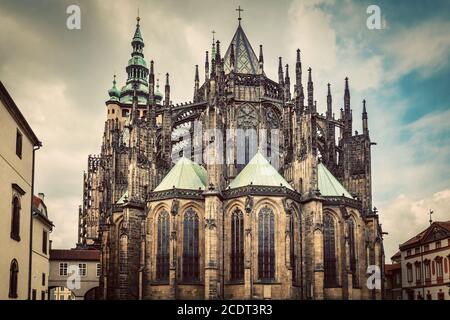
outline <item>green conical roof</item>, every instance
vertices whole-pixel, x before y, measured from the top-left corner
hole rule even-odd
[[[155,192],[159,191],[170,190],[174,188],[180,189],[197,190],[205,190],[207,182],[207,172],[203,167],[184,157],[181,157],[175,165],[164,178],[161,182],[154,190]]]
[[[108,89],[108,93],[112,101],[113,100],[118,100],[118,99],[120,96],[120,91],[116,86],[116,75],[114,75],[113,86],[109,91]]]
[[[277,171],[262,154],[258,151],[255,155],[250,161],[244,168],[230,184],[228,187],[232,189],[249,185],[274,186],[283,186],[289,189],[294,190],[289,184]]]
[[[318,187],[322,196],[342,196],[353,199],[351,195],[333,175],[326,167],[323,163],[318,163]]]

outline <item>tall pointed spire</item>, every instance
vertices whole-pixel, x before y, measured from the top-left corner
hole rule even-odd
[[[285,77],[285,96],[286,100],[290,100],[291,99],[290,88],[290,81],[289,70],[289,66],[290,65],[286,64],[285,69],[286,70]]]
[[[296,62],[296,70],[295,68],[296,76],[296,84],[295,82],[296,90],[296,94],[299,95],[300,93],[300,86],[302,86],[302,69],[300,55],[300,49],[297,49]]]
[[[166,77],[165,92],[165,105],[167,108],[170,104],[170,90],[169,77],[169,73],[166,73]]]
[[[364,98],[363,103],[362,121],[363,133],[366,135],[368,135],[369,130],[368,129],[368,116],[366,108],[366,101]]]
[[[198,65],[196,65],[195,68],[194,86],[194,93],[193,100],[194,102],[198,102],[199,98],[198,96],[199,86],[199,76]]]
[[[209,62],[208,51],[206,51],[205,56],[205,82],[209,77]]]
[[[308,94],[308,109],[311,111],[313,111],[314,107],[314,102],[313,93],[314,87],[313,89],[312,74],[312,69],[310,68],[308,68],[308,82],[307,86]]]
[[[346,77],[345,80],[344,104],[344,131],[347,136],[351,136],[352,134],[352,117],[350,103],[350,95],[348,77]]]
[[[331,86],[329,82],[327,85],[328,86],[327,101],[327,110],[326,115],[327,119],[331,119],[332,117],[332,98],[330,86]]]
[[[278,81],[280,85],[284,84],[283,73],[282,61],[282,57],[279,57],[278,72]]]
[[[252,74],[258,74],[259,70],[259,61],[240,23],[239,23],[231,42],[234,46],[235,66],[235,73]],[[224,58],[224,72],[228,74],[231,70],[231,62],[230,58],[231,54],[231,43],[230,45],[225,53]],[[240,8],[239,12],[243,11]]]
[[[261,75],[264,71],[264,62],[263,51],[263,47],[264,46],[260,45],[259,56],[259,72]]]

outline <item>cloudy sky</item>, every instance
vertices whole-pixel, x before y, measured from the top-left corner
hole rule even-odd
[[[335,1],[307,0],[277,1],[174,1],[111,1],[1,0],[0,7],[0,79],[8,89],[44,145],[37,153],[36,192],[45,192],[50,215],[56,226],[52,236],[54,247],[73,247],[76,241],[78,205],[82,202],[82,174],[87,162],[87,155],[99,152],[106,111],[105,102],[115,72],[121,86],[125,79],[125,67],[131,51],[130,41],[134,31],[138,7],[140,11],[142,33],[145,43],[145,58],[155,60],[156,73],[170,72],[172,100],[178,102],[192,100],[195,63],[203,67],[204,51],[209,49],[213,29],[223,46],[228,46],[237,25],[236,6],[244,7],[242,25],[254,49],[263,43],[266,73],[275,80],[279,55],[293,67],[296,49],[301,48],[304,69],[311,65],[319,113],[325,110],[327,82],[331,82],[335,112],[343,105],[344,77],[349,76],[355,129],[360,130],[361,99],[367,99],[371,139],[378,143],[373,148],[373,196],[386,232],[385,243],[387,262],[401,243],[428,226],[428,210],[434,209],[434,220],[450,220],[450,35],[450,1]],[[367,7],[372,4],[379,5],[383,19],[382,30],[370,30],[366,27]],[[75,3],[81,7],[81,30],[67,30],[66,25],[66,7]]]

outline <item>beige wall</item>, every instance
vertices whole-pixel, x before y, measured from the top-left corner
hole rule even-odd
[[[39,219],[35,217],[33,219],[33,241],[32,264],[32,270],[31,289],[36,291],[36,300],[42,300],[42,291],[46,292],[45,293],[45,300],[49,299],[48,298],[48,288],[49,266],[49,252],[50,250],[48,241],[50,233],[50,228]],[[47,253],[43,253],[43,233],[44,229],[47,233]],[[45,274],[45,283],[42,282],[43,274]]]
[[[82,261],[70,260],[66,261],[60,260],[51,260],[50,265],[49,288],[56,287],[68,287],[67,284],[68,276],[60,275],[59,268],[59,264],[64,262],[68,263],[68,266],[73,265],[77,265],[77,266],[81,263],[87,263],[87,271],[86,276],[80,276],[80,288],[71,290],[75,296],[75,299],[79,300],[84,299],[84,295],[91,289],[99,286],[99,278],[97,275],[97,265],[101,261]]]
[[[11,261],[15,258],[18,262],[19,267],[18,280],[18,299],[27,299],[28,295],[29,249],[29,238],[31,207],[32,167],[33,145],[23,131],[19,129],[23,136],[22,158],[20,159],[16,154],[16,132],[19,127],[1,101],[0,104],[0,205],[0,289],[0,299],[8,299],[9,287],[9,273]],[[12,184],[15,183],[26,192],[21,198],[20,231],[20,242],[10,238],[11,227],[12,199],[13,192]]]

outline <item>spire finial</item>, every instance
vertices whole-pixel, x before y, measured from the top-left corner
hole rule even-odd
[[[238,11],[238,18],[239,24],[240,26],[240,21],[242,20],[241,16],[241,12],[245,10],[243,9],[241,9],[240,4],[237,9],[234,10]]]
[[[137,12],[137,16],[136,21],[137,19],[137,25],[139,25],[140,21],[139,7],[138,6]]]
[[[113,85],[115,88],[116,84],[116,74],[114,74],[113,79]]]

